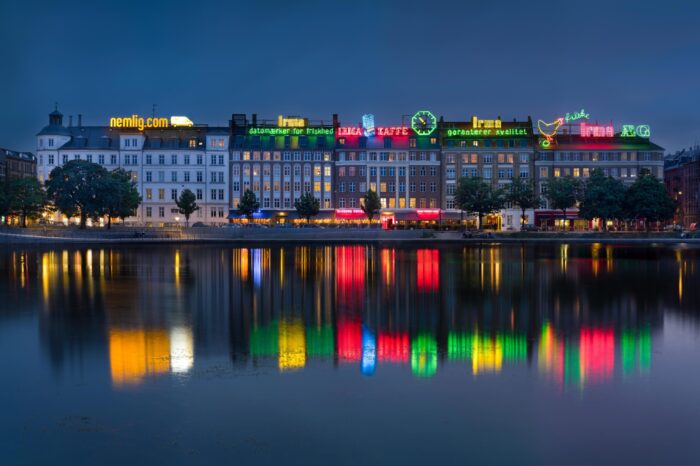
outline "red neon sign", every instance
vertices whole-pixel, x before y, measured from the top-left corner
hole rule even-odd
[[[419,220],[438,220],[440,213],[440,209],[417,209],[416,211]]]
[[[400,126],[392,126],[390,127],[376,127],[375,130],[377,136],[409,136],[409,128]],[[365,133],[362,127],[339,127],[336,132],[336,136],[342,137],[347,136],[361,136]]]
[[[338,219],[354,219],[363,218],[365,215],[364,211],[360,209],[335,209],[335,217]]]
[[[583,137],[592,137],[596,138],[601,137],[614,137],[614,129],[612,124],[608,125],[590,125],[583,122],[580,125],[580,135]]]

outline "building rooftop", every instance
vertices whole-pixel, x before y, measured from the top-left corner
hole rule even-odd
[[[35,155],[30,152],[23,152],[10,150],[8,149],[0,148],[0,159],[10,158],[20,160],[31,161],[35,161],[36,159]]]

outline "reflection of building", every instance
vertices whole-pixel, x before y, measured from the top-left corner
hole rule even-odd
[[[170,343],[168,333],[164,330],[150,330],[112,329],[109,333],[109,352],[112,380],[115,385],[135,384],[141,382],[145,376],[165,373],[170,370]]]

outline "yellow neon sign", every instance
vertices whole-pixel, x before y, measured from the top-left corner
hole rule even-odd
[[[488,129],[495,129],[502,128],[502,123],[500,118],[493,120],[479,120],[476,116],[472,116],[472,128],[475,129],[483,128]]]
[[[278,117],[278,127],[306,127],[306,118],[290,117],[284,117],[280,114]]]
[[[193,126],[193,122],[186,116],[171,116],[170,119],[163,117],[149,117],[145,118],[135,114],[128,117],[111,117],[108,125],[113,128],[131,128],[143,131],[144,129],[157,128],[180,127],[184,126],[189,127]]]

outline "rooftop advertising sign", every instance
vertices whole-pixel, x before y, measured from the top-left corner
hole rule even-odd
[[[145,129],[157,128],[180,127],[184,126],[189,127],[193,126],[193,122],[186,116],[171,116],[170,119],[163,117],[142,117],[136,114],[134,114],[128,117],[114,117],[110,118],[109,126],[113,128],[128,128],[137,129],[141,131]]]
[[[281,136],[332,136],[334,132],[333,128],[317,128],[307,127],[303,128],[293,127],[252,127],[248,129],[247,134],[253,136],[258,135]]]

